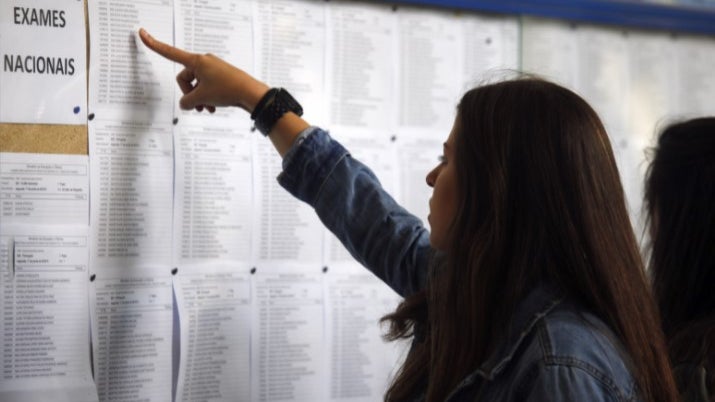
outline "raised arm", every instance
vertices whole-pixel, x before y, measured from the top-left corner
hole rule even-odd
[[[341,241],[354,257],[399,293],[406,296],[423,287],[427,276],[427,267],[430,255],[429,234],[420,221],[397,204],[383,189],[369,168],[351,158],[347,151],[324,131],[317,128],[309,130],[309,123],[290,111],[277,121],[268,136],[276,149],[284,159],[284,170],[278,180],[291,194],[313,206],[321,220]],[[268,86],[241,70],[215,56],[190,53],[154,39],[142,28],[139,35],[145,45],[167,59],[181,64],[185,67],[177,76],[177,82],[183,93],[180,103],[181,108],[213,111],[220,106],[239,106],[251,114],[261,99],[269,90]],[[294,144],[303,132],[303,140]]]

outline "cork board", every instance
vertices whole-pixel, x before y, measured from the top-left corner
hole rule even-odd
[[[87,125],[63,125],[29,124],[0,123],[0,152],[37,153],[60,154],[88,154],[88,134]],[[84,0],[85,26],[87,49],[87,65],[84,73],[87,74],[89,61],[89,28],[87,22],[88,11],[87,6],[87,0]]]
[[[26,124],[0,124],[0,152],[15,152],[61,154],[88,154],[87,125],[48,125]]]

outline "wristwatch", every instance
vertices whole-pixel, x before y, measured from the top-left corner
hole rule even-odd
[[[263,96],[256,106],[251,116],[254,121],[255,126],[264,136],[268,135],[278,120],[285,114],[289,112],[293,112],[298,116],[302,116],[303,110],[300,104],[292,97],[288,91],[283,88],[272,88]]]

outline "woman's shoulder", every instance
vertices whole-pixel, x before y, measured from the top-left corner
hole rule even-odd
[[[592,382],[592,386],[600,389],[616,400],[634,400],[636,395],[635,379],[632,374],[630,360],[624,347],[616,335],[604,322],[594,315],[568,302],[564,301],[542,320],[541,324],[536,329],[535,346],[539,348],[541,355],[535,363],[539,370],[547,371],[549,376],[580,377],[582,382]]]
[[[494,358],[487,361],[478,372],[489,384],[487,394],[497,400],[569,401],[578,400],[601,401],[638,401],[635,382],[630,366],[628,355],[618,339],[603,321],[563,298],[535,297],[530,296],[517,312],[516,316],[522,317],[512,324],[509,339],[518,339],[514,342],[507,341]]]

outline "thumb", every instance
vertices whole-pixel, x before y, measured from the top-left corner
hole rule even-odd
[[[184,110],[190,110],[196,107],[205,103],[202,99],[202,89],[198,85],[194,90],[188,92],[182,96],[179,102],[180,108]]]

